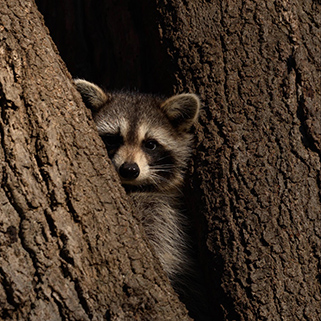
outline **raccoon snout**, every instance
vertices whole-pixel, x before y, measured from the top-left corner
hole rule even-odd
[[[137,164],[135,163],[126,163],[126,162],[122,164],[119,169],[119,173],[122,178],[130,180],[133,180],[139,176],[140,172],[140,170]]]

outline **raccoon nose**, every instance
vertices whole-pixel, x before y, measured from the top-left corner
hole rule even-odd
[[[140,170],[137,164],[135,163],[123,163],[120,167],[119,169],[119,173],[122,178],[126,179],[133,180],[139,176]]]

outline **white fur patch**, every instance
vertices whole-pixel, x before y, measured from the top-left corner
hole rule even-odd
[[[138,141],[141,143],[146,137],[146,133],[148,132],[149,128],[147,124],[143,124],[139,126],[137,134],[138,136]]]
[[[113,134],[117,134],[120,133],[123,137],[126,136],[128,129],[128,121],[124,118],[115,119],[115,120],[111,122],[110,120],[102,118],[98,118],[96,119],[95,120],[96,124],[99,135]]]

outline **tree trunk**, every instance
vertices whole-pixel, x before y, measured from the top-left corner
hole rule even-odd
[[[0,320],[188,320],[187,311],[179,301],[143,236],[140,226],[134,218],[125,194],[107,158],[105,150],[92,121],[72,83],[64,64],[59,57],[33,1],[11,1],[1,1],[0,10],[1,45],[0,54],[1,147],[0,152],[1,163],[0,216]]]
[[[320,320],[321,310],[320,258],[321,246],[321,178],[320,174],[321,64],[321,5],[319,1],[196,1],[166,0],[133,2],[128,0],[91,2],[42,0],[38,3],[61,54],[73,76],[83,77],[109,88],[135,87],[143,91],[167,93],[193,91],[199,94],[204,104],[197,132],[197,146],[186,189],[187,203],[194,221],[193,229],[198,247],[198,261],[206,273],[208,297],[214,320]],[[7,319],[18,319],[30,315],[39,320],[40,311],[52,310],[52,316],[65,313],[65,319],[102,316],[105,310],[106,319],[123,315],[129,319],[157,319],[182,320],[186,315],[171,292],[166,293],[168,286],[149,252],[144,253],[145,247],[135,223],[127,212],[129,208],[116,179],[105,158],[101,144],[84,113],[73,101],[81,105],[69,81],[62,63],[50,49],[52,45],[40,27],[35,31],[35,13],[26,7],[9,18],[6,10],[1,8],[2,33],[11,34],[1,38],[5,45],[1,60],[5,65],[5,81],[1,80],[1,109],[5,102],[7,107],[1,113],[3,173],[2,212],[7,214],[0,230],[6,233],[5,252],[1,252],[1,305]],[[130,242],[138,243],[138,249],[129,247]],[[141,265],[146,273],[140,277]],[[18,314],[24,309],[30,314]]]
[[[320,75],[321,37],[320,2],[314,1],[213,1],[159,1],[158,2],[163,40],[177,66],[175,73],[177,91],[189,90],[199,92],[205,103],[198,135],[192,186],[194,193],[190,193],[189,198],[195,204],[194,213],[205,216],[207,225],[203,243],[209,251],[205,258],[213,294],[212,304],[223,308],[224,320],[320,320],[321,310],[320,284],[321,220],[320,185],[320,161],[321,79]]]

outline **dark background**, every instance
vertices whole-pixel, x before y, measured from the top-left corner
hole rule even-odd
[[[109,89],[136,89],[145,92],[172,94],[172,75],[170,58],[165,48],[161,45],[157,28],[157,22],[155,4],[151,1],[128,1],[124,0],[116,1],[83,1],[59,0],[54,2],[50,1],[37,1],[38,8],[44,16],[45,22],[55,43],[73,78],[83,78]]]

